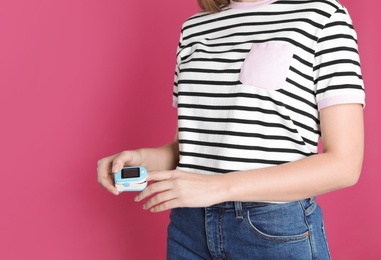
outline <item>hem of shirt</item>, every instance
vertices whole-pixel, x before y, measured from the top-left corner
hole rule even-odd
[[[361,96],[353,95],[345,95],[343,96],[335,96],[326,98],[318,102],[318,109],[319,111],[324,108],[334,105],[345,104],[349,104],[351,103],[362,104],[364,109],[365,105],[365,98]]]

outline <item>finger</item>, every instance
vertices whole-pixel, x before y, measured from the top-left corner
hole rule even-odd
[[[111,171],[111,163],[113,159],[116,156],[111,156],[102,159],[98,161],[98,166],[97,170],[98,178],[98,183],[110,192],[116,195],[120,194],[119,193],[115,187],[114,184],[114,175]]]
[[[156,182],[166,180],[173,178],[174,174],[173,171],[150,171],[152,172],[148,172],[147,177],[147,181],[152,181]]]
[[[141,192],[135,197],[135,201],[138,202],[147,198],[151,196],[156,193],[160,193],[171,189],[171,185],[170,182],[164,181],[160,181],[162,182],[157,182],[153,183],[148,186]]]
[[[126,165],[131,166],[140,165],[142,162],[142,158],[141,154],[137,151],[126,151],[122,152],[113,159],[112,164],[112,172],[114,173],[118,172]]]
[[[113,158],[111,157],[107,157],[98,161],[97,173],[98,177],[98,182],[101,183],[101,182],[104,178],[108,178],[111,172],[111,162]]]
[[[115,195],[119,195],[119,192],[114,185],[114,181],[109,178],[101,178],[100,182],[101,186],[103,186],[106,190]]]
[[[169,201],[176,199],[175,193],[171,190],[169,190],[157,194],[151,198],[143,205],[143,209],[148,210],[150,209],[166,202]]]
[[[169,200],[155,206],[150,209],[150,211],[155,213],[157,212],[161,212],[175,208],[179,207],[179,200],[177,199],[171,199],[173,200]]]

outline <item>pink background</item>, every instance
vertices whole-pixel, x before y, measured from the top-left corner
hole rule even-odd
[[[1,123],[0,146],[1,173],[0,192],[0,259],[165,259],[167,213],[153,214],[141,210],[142,204],[133,203],[133,194],[126,194],[116,197],[103,190],[96,181],[96,163],[98,159],[127,149],[160,145],[172,140],[177,122],[171,99],[176,47],[182,22],[198,10],[195,0],[128,1],[124,0],[0,0],[0,117]],[[378,0],[360,1],[341,0],[350,11],[359,35],[360,51],[367,93],[366,122],[366,155],[361,179],[355,187],[319,197],[325,212],[327,230],[333,259],[381,259],[379,236],[381,230],[380,167],[380,116],[379,63],[381,42],[379,37],[380,5]]]

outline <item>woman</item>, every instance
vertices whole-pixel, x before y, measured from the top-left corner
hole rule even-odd
[[[174,141],[162,147],[123,152],[100,160],[98,164],[98,182],[110,192],[118,194],[113,184],[113,174],[126,165],[142,165],[150,171],[148,179],[154,182],[136,196],[136,202],[150,197],[142,207],[155,213],[171,209],[171,221],[168,228],[167,259],[330,259],[321,212],[314,196],[354,185],[360,176],[363,154],[363,118],[364,92],[358,55],[356,34],[347,11],[340,3],[334,0],[269,0],[251,1],[199,0],[199,5],[205,10],[188,19],[183,25],[177,55],[174,94],[174,104],[178,111],[178,132]],[[322,137],[322,153],[318,153],[317,144]]]

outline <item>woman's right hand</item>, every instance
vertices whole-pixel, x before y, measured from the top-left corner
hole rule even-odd
[[[103,158],[98,161],[97,173],[98,175],[98,183],[111,193],[115,195],[120,195],[116,188],[114,184],[114,174],[119,171],[125,166],[136,166],[141,165],[143,161],[142,154],[137,150],[132,151],[124,151],[118,154]]]

